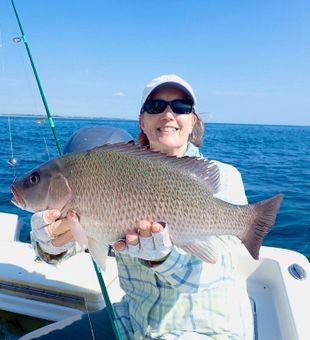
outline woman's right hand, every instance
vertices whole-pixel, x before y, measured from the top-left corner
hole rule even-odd
[[[31,217],[32,239],[37,242],[38,242],[43,251],[50,254],[57,255],[71,248],[73,244],[74,240],[73,236],[70,230],[69,225],[67,218],[60,219],[58,220],[61,214],[59,210],[55,209],[51,209],[36,213]]]

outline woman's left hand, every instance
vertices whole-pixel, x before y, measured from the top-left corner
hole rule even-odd
[[[120,240],[116,242],[113,246],[114,250],[119,252],[123,254],[128,254],[134,257],[137,257],[149,261],[162,261],[171,251],[173,246],[170,238],[168,232],[168,227],[166,224],[159,222],[152,222],[143,220],[138,223],[138,230],[134,230],[127,233],[125,240]]]

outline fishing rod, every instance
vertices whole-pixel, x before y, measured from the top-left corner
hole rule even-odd
[[[20,31],[22,35],[20,39],[24,42],[27,52],[35,77],[39,90],[45,109],[48,119],[49,124],[53,134],[58,151],[60,156],[63,155],[63,152],[58,139],[54,122],[51,114],[49,110],[48,104],[45,96],[43,90],[33,59],[31,53],[28,43],[26,39],[22,25],[20,20],[13,0],[11,2],[19,27]],[[100,269],[97,265],[93,259],[92,260],[96,274],[98,279],[102,294],[104,298],[108,312],[116,340],[121,340],[120,330],[117,324],[117,320],[110,300],[108,294],[107,289],[102,276]]]

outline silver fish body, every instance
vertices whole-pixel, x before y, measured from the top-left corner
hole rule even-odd
[[[208,235],[234,235],[241,239],[253,257],[257,259],[262,240],[270,230],[275,219],[283,195],[278,195],[268,200],[251,205],[239,206],[222,201],[212,196],[219,190],[220,184],[218,167],[210,161],[189,157],[179,158],[167,156],[131,145],[116,144],[103,146],[86,152],[66,155],[48,162],[15,181],[11,187],[18,206],[33,212],[53,208],[61,210],[64,216],[69,209],[76,211],[80,218],[80,222],[90,242],[89,246],[95,248],[112,243],[125,236],[128,231],[135,228],[137,221],[144,219],[152,221],[163,221],[169,224],[169,233],[173,243],[205,260],[210,260],[210,252],[206,249]]]

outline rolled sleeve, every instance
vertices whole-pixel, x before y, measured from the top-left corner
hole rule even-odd
[[[240,173],[234,166],[217,161],[213,162],[218,166],[220,173],[220,191],[213,196],[227,202],[238,205],[244,205],[248,204],[248,201],[245,192],[243,181]]]
[[[173,247],[172,251],[171,252],[166,259],[166,260],[157,266],[151,268],[155,271],[155,272],[160,273],[162,276],[167,277],[171,276],[172,274],[181,270],[185,267],[188,262],[190,258],[190,256],[176,247]]]

